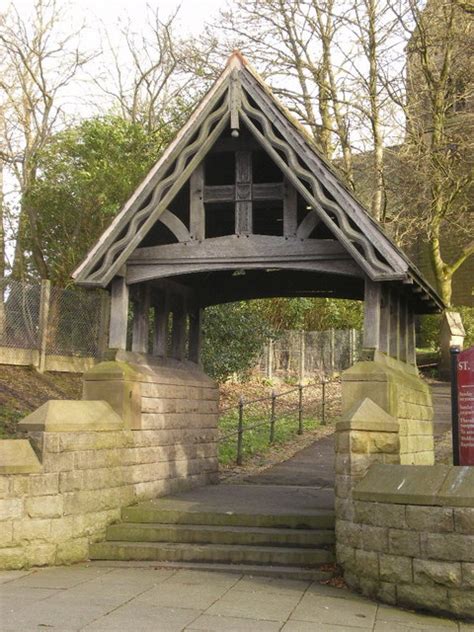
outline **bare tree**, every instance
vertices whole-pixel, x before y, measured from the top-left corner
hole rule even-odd
[[[359,0],[353,5],[327,0],[297,0],[293,2],[282,0],[246,1],[236,0],[230,9],[223,13],[217,26],[209,28],[211,36],[220,43],[216,50],[238,47],[249,56],[272,86],[275,93],[284,99],[290,110],[310,131],[326,156],[334,161],[343,172],[349,185],[357,190],[357,183],[354,177],[354,161],[358,152],[371,152],[371,166],[367,169],[368,158],[364,157],[365,171],[370,171],[370,180],[362,188],[374,216],[381,221],[385,220],[386,198],[384,172],[384,146],[391,105],[384,85],[378,78],[392,56],[392,47],[396,44],[394,34],[395,18],[389,14],[388,5],[374,0]]]
[[[216,24],[208,28],[208,40],[214,40],[214,58],[217,54],[219,65],[223,55],[233,48],[240,48],[258,68],[264,78],[270,82],[275,93],[283,99],[294,116],[305,125],[328,159],[340,151],[343,157],[342,166],[348,181],[352,182],[350,135],[345,104],[340,84],[339,69],[333,59],[334,41],[341,26],[341,19],[334,12],[334,1],[297,0],[290,2],[283,0],[255,0],[251,2],[236,0],[230,9],[222,12]]]
[[[41,246],[41,229],[36,214],[28,202],[28,196],[37,176],[37,157],[61,121],[64,103],[63,99],[66,89],[79,70],[91,57],[82,54],[79,47],[80,29],[64,35],[63,13],[55,0],[36,0],[31,21],[27,19],[12,4],[0,18],[0,95],[4,108],[4,115],[1,122],[3,139],[0,157],[9,175],[15,177],[20,201],[17,222],[17,237],[12,272],[14,277],[23,278],[27,271],[26,255],[30,250],[34,268],[42,278],[48,278],[48,267]]]
[[[147,7],[147,29],[137,34],[133,29],[133,24],[128,20],[121,28],[121,45],[117,46],[111,39],[108,32],[103,33],[105,42],[102,75],[99,79],[95,78],[95,83],[110,100],[113,109],[118,110],[123,118],[142,125],[147,132],[154,135],[157,140],[166,143],[170,135],[182,121],[185,115],[195,103],[205,85],[195,64],[196,58],[191,43],[177,36],[179,9],[162,20],[158,10]]]

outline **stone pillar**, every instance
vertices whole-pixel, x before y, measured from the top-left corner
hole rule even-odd
[[[451,361],[450,354],[450,347],[455,346],[459,346],[462,350],[465,336],[465,332],[460,314],[456,312],[445,312],[442,317],[440,337],[440,345],[441,353],[439,371],[441,379],[450,379],[450,365]]]
[[[370,399],[366,398],[345,414],[342,419],[336,426],[336,484],[335,488],[336,500],[335,504],[336,516],[336,551],[337,561],[343,569],[346,582],[355,589],[365,590],[361,583],[366,578],[371,582],[371,568],[374,567],[374,577],[378,572],[378,559],[376,553],[356,550],[361,546],[361,537],[373,538],[375,542],[380,535],[377,526],[363,535],[355,518],[355,505],[353,499],[353,491],[357,484],[367,473],[370,467],[376,463],[387,464],[398,464],[400,460],[400,446],[397,420],[389,415]],[[363,571],[359,573],[359,567],[363,567]]]
[[[352,520],[352,488],[367,472],[370,466],[376,463],[400,463],[400,455],[399,426],[397,420],[389,415],[370,399],[366,398],[345,414],[336,425],[336,518],[344,520]]]
[[[419,375],[415,366],[391,358],[381,352],[374,352],[373,360],[358,362],[342,374],[342,402],[343,414],[347,414],[367,397],[398,422],[400,439],[400,463],[405,464],[430,465],[434,463],[433,411],[430,387]]]

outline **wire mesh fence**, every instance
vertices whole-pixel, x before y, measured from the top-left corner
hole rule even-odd
[[[39,338],[38,333],[41,290],[40,284],[23,283],[18,281],[10,281],[6,279],[0,279],[0,291],[2,299],[0,309],[0,345],[4,347],[13,348],[23,347],[24,348],[37,347]]]
[[[302,380],[305,376],[318,375],[328,375],[345,370],[357,361],[362,345],[362,334],[356,329],[347,329],[341,330],[332,329],[324,331],[283,331],[276,340],[269,340],[265,346],[257,365],[257,371],[271,379],[274,376],[283,378],[296,377]]]
[[[53,355],[65,355],[85,357],[99,357],[100,351],[101,316],[103,296],[101,292],[78,289],[71,289],[51,288],[48,325],[47,353]]]
[[[108,292],[83,290],[79,288],[67,289],[52,287],[49,281],[26,282],[4,278],[0,280],[0,362],[6,364],[33,365],[41,369],[75,370],[83,368],[81,363],[67,363],[64,359],[95,359],[100,357],[103,351],[107,333],[108,299]]]

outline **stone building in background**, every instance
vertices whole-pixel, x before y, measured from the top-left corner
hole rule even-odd
[[[387,215],[386,231],[402,245],[428,281],[437,286],[429,245],[428,229],[429,191],[432,175],[430,161],[423,158],[429,155],[436,129],[435,98],[439,98],[430,82],[432,77],[439,80],[443,75],[447,45],[445,39],[448,34],[452,57],[446,66],[445,89],[442,93],[444,118],[441,150],[430,155],[430,160],[438,160],[445,171],[444,183],[447,191],[454,193],[457,188],[461,191],[455,198],[449,215],[442,221],[440,241],[443,260],[451,264],[458,258],[461,248],[474,239],[473,173],[474,169],[474,15],[464,4],[430,0],[422,13],[420,27],[413,34],[407,47],[406,108],[407,131],[404,144],[385,149],[385,176],[387,196]],[[470,256],[457,270],[453,277],[452,306],[474,306],[474,256]],[[368,179],[367,160],[369,156],[365,153],[355,157],[354,168],[357,194],[366,202],[370,198],[370,183]],[[427,75],[419,54],[422,49],[429,50],[431,77]],[[454,6],[452,25],[448,27],[449,9]]]

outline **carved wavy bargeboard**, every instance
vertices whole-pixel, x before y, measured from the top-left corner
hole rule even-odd
[[[117,267],[123,264],[128,256],[152,227],[178,192],[182,185],[213,145],[227,124],[229,117],[229,110],[227,101],[225,98],[221,105],[207,117],[200,127],[199,132],[195,140],[182,150],[176,161],[173,172],[158,183],[154,189],[148,202],[134,214],[123,227],[125,234],[109,248],[94,271],[89,277],[87,281],[105,284],[113,277]]]

